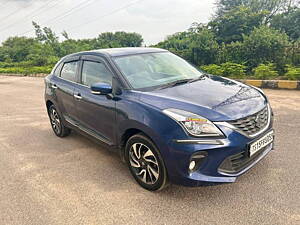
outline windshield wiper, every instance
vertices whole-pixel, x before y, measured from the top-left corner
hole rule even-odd
[[[191,78],[178,80],[165,84],[160,86],[159,89],[163,89],[165,88],[172,87],[183,84],[190,83],[201,80],[203,80],[204,76],[205,77],[207,76],[204,74],[201,75],[195,78]]]
[[[160,88],[162,89],[170,87],[172,87],[183,84],[188,83],[192,80],[194,79],[180,79],[182,80],[177,80],[173,82],[169,83],[166,84],[161,86]]]
[[[203,80],[203,79],[205,76],[205,74],[204,74],[202,75],[201,75],[198,77],[190,80],[188,83],[191,83],[196,81]]]

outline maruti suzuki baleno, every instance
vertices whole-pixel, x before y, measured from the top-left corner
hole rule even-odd
[[[111,150],[119,152],[122,160],[126,162],[133,177],[144,188],[151,191],[160,190],[166,186],[169,182],[189,186],[197,186],[210,183],[223,183],[234,182],[238,176],[246,172],[265,156],[273,149],[274,132],[272,128],[273,114],[268,99],[261,90],[229,79],[204,73],[181,58],[163,49],[151,48],[115,48],[76,53],[65,57],[60,60],[49,75],[45,79],[45,100],[52,128],[57,137],[64,137],[70,134],[70,130],[76,130],[106,145]]]

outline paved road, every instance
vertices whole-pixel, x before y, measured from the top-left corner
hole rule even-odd
[[[299,159],[300,151],[300,91],[274,91],[266,90],[275,112],[276,144],[276,151],[272,152],[254,168],[246,174],[240,177],[236,183],[209,187],[189,188],[172,185],[162,192],[156,193],[151,193],[144,190],[135,183],[125,165],[121,163],[117,154],[109,152],[86,138],[75,133],[64,139],[60,139],[54,136],[50,127],[43,102],[43,78],[29,78],[7,77],[0,76],[0,224],[44,224],[153,224],[273,224],[300,224],[300,163]]]

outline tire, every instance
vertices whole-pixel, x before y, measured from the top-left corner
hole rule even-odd
[[[60,115],[59,114],[54,105],[51,105],[48,110],[48,113],[50,121],[51,126],[56,136],[61,137],[61,138],[64,137],[68,136],[70,134],[71,130],[64,125]]]
[[[148,138],[142,134],[138,134],[129,138],[126,145],[125,150],[125,156],[126,162],[132,175],[140,186],[150,191],[157,191],[161,190],[167,186],[167,171],[159,151],[152,141]]]

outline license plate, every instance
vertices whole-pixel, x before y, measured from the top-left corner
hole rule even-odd
[[[272,131],[268,133],[261,138],[256,141],[250,145],[249,151],[250,155],[250,157],[259,151],[266,146],[273,142],[274,136],[274,131]]]

